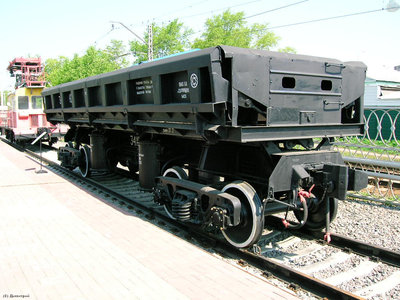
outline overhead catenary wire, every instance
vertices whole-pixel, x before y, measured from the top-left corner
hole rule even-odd
[[[93,44],[96,45],[98,41],[99,41],[104,38],[109,34],[115,29],[114,26],[114,24],[111,29],[112,30],[110,30],[106,33],[97,39],[95,40]]]
[[[297,5],[306,2],[310,1],[308,0],[302,0],[304,1],[300,1],[283,6],[272,9],[262,12],[252,15],[244,17],[241,19],[246,19],[250,18],[264,14],[268,13],[282,9]]]
[[[283,6],[271,9],[257,14],[244,17],[241,19],[240,20],[248,19],[249,18],[260,15],[275,11],[293,6],[309,1],[310,0],[303,0],[301,1],[300,1]],[[260,1],[261,0],[255,0],[257,1],[252,1],[245,3],[239,4],[242,5],[247,4]],[[199,31],[193,32],[193,33],[189,35],[193,35],[202,32],[202,30]],[[232,6],[228,8],[231,8],[235,6]],[[239,6],[238,4],[237,6]],[[223,9],[225,9],[224,7]]]
[[[275,26],[269,27],[270,30],[275,29],[287,27],[300,25],[312,23],[325,21],[342,18],[348,17],[355,16],[372,13],[379,12],[391,9],[400,8],[400,6],[396,7],[384,8],[372,10],[347,14],[338,16],[328,17],[317,19],[299,22],[282,25]]]
[[[197,5],[202,4],[209,1],[210,0],[202,0],[204,1],[197,2],[193,4],[187,6],[177,10],[176,9],[172,11],[166,13],[162,15],[155,18],[153,19],[157,19],[170,15],[172,13],[176,13],[180,11],[182,11]]]
[[[251,0],[253,1],[249,1],[242,3],[240,3],[236,5],[227,6],[222,8],[215,9],[200,13],[186,16],[180,17],[180,19],[189,18],[190,18],[206,14],[212,13],[218,11],[230,9],[232,8],[241,6],[246,5],[253,3],[263,1],[261,0]]]

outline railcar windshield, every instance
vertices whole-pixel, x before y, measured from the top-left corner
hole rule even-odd
[[[32,96],[32,108],[35,109],[42,109],[43,105],[43,97],[41,96]]]
[[[27,96],[18,96],[18,109],[22,110],[23,109],[29,109],[29,97]]]

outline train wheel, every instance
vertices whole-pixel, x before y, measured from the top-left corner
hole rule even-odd
[[[174,167],[167,169],[163,174],[164,177],[171,177],[181,179],[187,179],[188,177],[186,173],[181,167],[175,166]],[[175,191],[171,188],[173,187],[168,187],[168,192],[169,204],[164,204],[164,208],[167,214],[170,218],[175,219],[175,218],[172,214],[171,203],[174,196]]]
[[[316,186],[312,192],[315,196],[315,198],[307,198],[308,212],[308,217],[306,222],[304,228],[311,230],[316,231],[320,230],[326,227],[326,201],[320,201],[324,194],[324,190],[321,186]],[[336,217],[337,212],[338,208],[338,199],[330,197],[329,199],[330,211],[330,222],[332,222]],[[300,211],[294,211],[295,216],[299,220],[303,220],[303,213]]]
[[[245,181],[235,181],[225,186],[222,191],[230,194],[238,198],[241,202],[240,223],[236,226],[222,230],[222,233],[227,241],[232,245],[238,248],[243,248],[251,246],[259,240],[264,227],[264,215],[262,202],[253,187]]]
[[[86,177],[85,178],[90,176],[91,160],[91,153],[90,148],[86,145],[80,147],[80,154],[81,154],[79,163],[78,167],[82,177]]]

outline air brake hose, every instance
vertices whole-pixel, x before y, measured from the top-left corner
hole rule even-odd
[[[308,218],[308,208],[306,198],[309,198],[313,196],[312,191],[315,186],[315,184],[314,184],[310,187],[309,191],[303,190],[301,187],[298,192],[298,196],[303,207],[303,219],[298,223],[297,224],[293,223],[287,221],[287,213],[286,216],[282,221],[285,228],[296,229],[298,229],[304,226]]]
[[[304,226],[308,218],[308,208],[307,203],[304,198],[300,198],[303,209],[303,216],[302,220],[298,223],[295,223],[289,222],[284,218],[282,219],[283,225],[286,227],[284,228],[295,229],[299,229]]]

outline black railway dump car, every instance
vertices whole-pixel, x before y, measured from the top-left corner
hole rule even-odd
[[[65,137],[67,144],[59,150],[59,158],[65,167],[71,168],[79,167],[82,176],[115,170],[118,164],[127,167],[133,176],[137,176],[141,187],[153,191],[157,202],[165,207],[166,213],[172,218],[201,226],[220,229],[227,242],[237,247],[249,247],[258,241],[264,226],[265,215],[289,211],[298,220],[289,222],[283,217],[283,223],[288,227],[307,227],[318,231],[328,226],[335,217],[339,200],[345,199],[347,190],[357,190],[366,186],[367,179],[363,172],[347,169],[339,153],[329,150],[334,137],[363,134],[363,97],[366,66],[358,62],[343,63],[337,60],[223,46],[219,46],[175,56],[56,86],[43,91],[47,119],[54,124],[66,122],[71,128]]]

